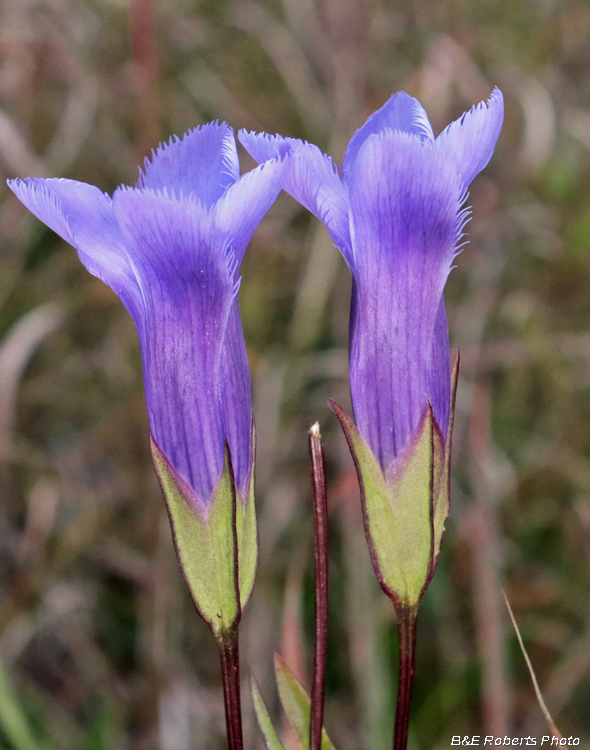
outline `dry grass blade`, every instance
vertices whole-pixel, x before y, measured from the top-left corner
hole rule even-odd
[[[235,4],[231,20],[234,25],[256,38],[273,63],[294,100],[303,119],[310,128],[323,132],[328,129],[331,121],[331,114],[325,93],[313,67],[310,63],[290,29],[275,19],[263,5],[253,2],[244,1]]]
[[[16,402],[16,392],[25,368],[34,351],[44,338],[59,327],[64,317],[64,310],[58,304],[50,302],[40,305],[23,316],[15,323],[0,345],[0,458],[5,458],[9,449],[12,426]]]
[[[8,113],[0,109],[0,163],[11,176],[21,176],[45,177],[47,173],[43,163],[35,154],[32,147],[13,119]]]
[[[517,624],[509,601],[503,587],[501,587],[508,611],[519,642],[519,644],[529,670],[539,705],[547,722],[549,729],[560,741],[563,737],[557,728],[545,703],[540,690],[533,667],[525,647]]]

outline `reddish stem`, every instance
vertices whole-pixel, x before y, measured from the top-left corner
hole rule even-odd
[[[240,686],[238,631],[237,626],[222,635],[219,644],[223,680],[227,736],[229,750],[243,750]]]
[[[317,422],[311,429],[309,435],[309,454],[310,452],[314,527],[316,609],[315,614],[315,637],[311,701],[310,742],[310,750],[321,750],[324,703],[326,664],[328,607],[328,549],[327,526],[327,502],[325,456]]]
[[[398,696],[395,721],[393,750],[407,750],[411,697],[414,678],[417,606],[410,607],[399,604],[395,605],[398,621],[399,645],[399,675]]]

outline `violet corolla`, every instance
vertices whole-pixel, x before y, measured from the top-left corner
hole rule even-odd
[[[12,191],[41,220],[75,248],[86,269],[106,283],[117,294],[133,318],[139,338],[154,462],[167,504],[180,565],[196,607],[220,640],[235,626],[252,589],[257,557],[253,491],[254,441],[249,372],[238,304],[239,268],[252,233],[281,190],[289,165],[289,157],[272,160],[241,177],[233,130],[226,124],[210,123],[160,147],[147,162],[135,187],[119,187],[111,198],[94,186],[66,179],[30,179],[9,181]]]
[[[292,168],[283,188],[323,221],[353,274],[350,326],[350,381],[355,423],[334,403],[353,454],[361,486],[367,536],[377,576],[386,593],[399,605],[416,606],[434,573],[448,509],[448,484],[453,402],[457,367],[452,372],[443,290],[463,237],[463,229],[469,214],[463,207],[470,182],[489,162],[503,122],[503,97],[496,88],[489,99],[472,108],[435,138],[427,116],[419,102],[403,92],[396,93],[355,133],[346,150],[341,171],[316,146],[293,139],[241,131],[238,138],[260,164],[292,149]]]
[[[355,422],[332,401],[350,447],[359,480],[366,534],[376,575],[397,610],[399,638],[399,686],[394,735],[394,750],[406,750],[415,658],[416,618],[418,605],[435,571],[449,508],[450,451],[458,361],[451,367],[443,289],[461,244],[468,211],[463,208],[469,184],[491,158],[503,122],[503,98],[496,88],[487,102],[474,107],[435,138],[428,117],[418,101],[402,92],[396,94],[355,133],[346,151],[341,172],[316,146],[289,138],[242,132],[239,140],[259,163],[292,149],[292,168],[284,188],[322,221],[345,258],[353,277],[350,325],[350,382]]]

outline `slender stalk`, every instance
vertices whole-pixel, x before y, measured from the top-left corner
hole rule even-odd
[[[309,445],[313,502],[316,595],[315,600],[315,636],[311,701],[310,742],[310,750],[321,750],[326,666],[328,603],[328,549],[327,526],[327,503],[325,457],[318,422],[311,427],[309,435]]]
[[[228,743],[229,750],[243,750],[240,689],[238,631],[237,626],[230,630],[225,632],[219,640],[220,655],[223,680],[226,722]]]
[[[416,621],[417,613],[417,606],[409,607],[400,604],[395,605],[398,621],[399,645],[399,681],[394,733],[394,741],[393,746],[394,750],[406,750],[407,746],[411,701],[415,664]]]

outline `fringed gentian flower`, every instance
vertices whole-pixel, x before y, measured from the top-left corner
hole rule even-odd
[[[352,271],[353,281],[350,332],[350,380],[356,428],[338,408],[356,459],[360,460],[359,450],[370,453],[386,485],[398,484],[419,443],[424,429],[434,430],[438,449],[444,452],[449,441],[452,389],[448,333],[443,295],[443,289],[462,238],[468,211],[461,209],[469,183],[485,167],[491,157],[503,120],[503,99],[496,89],[487,103],[482,103],[450,125],[435,139],[425,111],[417,100],[401,92],[396,94],[359,129],[348,146],[341,171],[316,146],[293,139],[241,132],[240,141],[257,161],[264,162],[292,148],[293,166],[283,188],[323,221]],[[435,555],[438,551],[444,518],[437,518],[436,540],[428,541],[419,579],[412,575],[388,587],[396,597],[416,601],[432,574]],[[396,515],[419,514],[417,499],[408,497],[405,508],[396,508]],[[400,556],[417,543],[413,537],[401,539]],[[433,496],[422,511],[428,522],[432,508],[439,498]],[[360,484],[367,484],[361,465]],[[380,579],[384,574],[376,558]]]
[[[112,199],[92,185],[63,179],[33,179],[10,181],[10,188],[35,215],[76,248],[83,265],[116,292],[134,320],[140,344],[154,461],[167,503],[180,564],[197,609],[219,638],[235,627],[253,584],[257,553],[253,492],[254,444],[249,372],[238,306],[239,268],[247,245],[259,221],[271,206],[284,183],[289,159],[277,158],[241,177],[233,131],[227,124],[211,123],[159,147],[134,188],[117,188]]]
[[[450,446],[457,365],[451,370],[443,290],[462,239],[468,212],[462,209],[470,182],[489,162],[503,122],[503,98],[496,89],[487,103],[480,104],[447,127],[435,140],[427,115],[418,101],[402,92],[395,95],[354,134],[345,154],[341,173],[316,146],[292,139],[240,132],[240,140],[257,162],[265,162],[291,147],[293,165],[284,189],[323,221],[354,275],[350,327],[350,380],[355,423],[334,403],[355,461],[361,489],[366,531],[375,570],[384,591],[392,598],[398,614],[401,649],[400,700],[409,700],[408,677],[413,671],[413,641],[417,606],[434,572],[448,512]],[[396,721],[396,747],[403,747],[408,714],[403,710]]]

